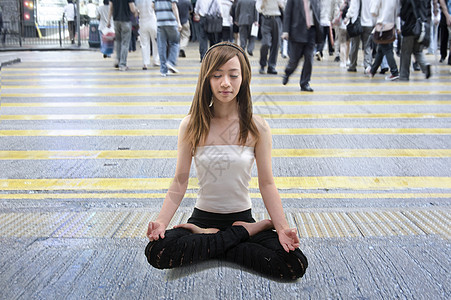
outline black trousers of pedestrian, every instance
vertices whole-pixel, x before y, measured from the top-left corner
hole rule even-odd
[[[440,45],[440,51],[441,59],[445,60],[448,55],[449,43],[449,34],[446,21],[446,18],[443,12],[441,12],[441,17],[439,25]],[[451,54],[448,58],[448,60],[451,64]]]
[[[323,54],[323,50],[325,46],[326,38],[328,42],[328,49],[329,55],[333,55],[334,53],[334,47],[332,44],[331,36],[330,34],[330,30],[331,30],[329,26],[322,26],[323,38],[321,43],[317,45],[317,52],[318,50],[321,54],[322,55]],[[332,36],[335,35],[333,34],[334,30],[332,28]]]
[[[275,69],[276,67],[279,48],[280,44],[280,40],[282,28],[282,22],[280,16],[263,16],[261,26],[260,28],[262,37],[261,43],[260,54],[260,67],[265,68],[268,64],[268,68]],[[269,52],[269,60],[268,57],[268,50]]]
[[[381,64],[384,56],[386,57],[388,65],[389,65],[391,74],[394,76],[398,76],[399,75],[399,71],[396,62],[394,58],[393,47],[393,43],[388,43],[390,44],[378,44],[377,47],[377,51],[375,59],[371,67],[371,71],[370,72],[374,75]]]
[[[304,56],[304,63],[300,79],[300,86],[302,87],[310,83],[311,78],[313,61],[313,54],[315,47],[316,30],[312,26],[308,31],[308,43],[302,43],[291,40],[289,40],[289,60],[287,66],[286,64],[285,72],[288,77],[295,71],[298,66],[300,59]]]
[[[280,244],[277,233],[271,230],[261,232],[251,237],[243,226],[231,226],[236,221],[255,222],[251,214],[251,210],[233,214],[215,214],[195,209],[188,222],[203,228],[217,228],[221,230],[214,234],[195,234],[188,230],[181,228],[167,230],[164,239],[149,242],[145,250],[145,254],[149,263],[156,268],[163,269],[169,269],[211,259],[220,259],[239,264],[266,275],[287,280],[294,280],[303,276],[308,265],[307,259],[300,249],[287,253]]]

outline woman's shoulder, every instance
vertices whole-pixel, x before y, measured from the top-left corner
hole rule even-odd
[[[188,126],[191,116],[192,115],[188,115],[186,116],[181,120],[180,125],[180,129],[186,130],[186,129]]]
[[[253,114],[252,119],[255,124],[257,128],[260,133],[265,130],[270,129],[269,125],[263,117],[259,115]]]

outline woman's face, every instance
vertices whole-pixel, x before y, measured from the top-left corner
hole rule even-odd
[[[213,95],[214,101],[219,101],[223,103],[227,103],[235,100],[238,93],[240,89],[242,81],[241,70],[241,66],[237,55],[228,61],[223,65],[214,71],[210,79],[210,84]]]

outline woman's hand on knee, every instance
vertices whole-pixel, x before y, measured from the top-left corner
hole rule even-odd
[[[154,221],[150,221],[148,226],[147,235],[150,241],[154,241],[159,239],[161,238],[162,240],[165,236],[164,233],[165,235],[166,226],[163,224],[159,222]]]
[[[293,251],[300,246],[300,242],[299,238],[297,234],[297,230],[294,228],[290,228],[288,229],[279,230],[278,232],[279,240],[282,246],[286,252]]]

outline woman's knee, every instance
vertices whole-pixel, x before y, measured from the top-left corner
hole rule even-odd
[[[149,264],[156,268],[161,269],[170,268],[175,267],[174,262],[174,258],[177,254],[178,245],[177,240],[184,236],[191,233],[190,231],[182,228],[178,228],[176,229],[170,229],[165,232],[165,238],[154,241],[149,242],[145,249],[145,253],[147,260]]]

